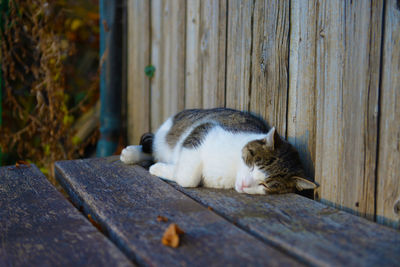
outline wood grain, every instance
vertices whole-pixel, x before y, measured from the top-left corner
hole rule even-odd
[[[276,266],[296,265],[301,264],[290,257],[262,242],[227,221],[183,194],[158,178],[149,174],[146,170],[138,166],[128,165],[123,164],[115,158],[103,158],[56,162],[56,174],[57,178],[69,194],[75,205],[83,207],[83,212],[93,214],[93,218],[105,229],[105,233],[133,260],[141,265],[160,266],[192,265],[201,266],[215,265],[213,266],[242,265],[257,266],[266,264]],[[172,249],[161,244],[161,238],[168,224],[157,221],[158,214],[168,218],[170,223],[175,223],[185,232],[179,249]]]
[[[251,66],[252,38],[252,20],[254,5],[253,1],[228,1],[227,50],[227,58],[226,97],[226,107],[241,110],[248,110],[250,101],[250,88]]]
[[[316,115],[316,98],[317,94],[316,87],[316,55],[317,27],[316,23],[317,15],[317,0],[304,1],[300,0],[295,0],[291,2],[290,13],[290,53],[288,105],[288,115],[287,125],[288,141],[296,147],[298,151],[307,176],[312,179],[314,177],[315,149]]]
[[[226,43],[227,21],[227,0],[206,0],[201,2],[203,15],[211,19],[204,20],[203,27],[202,49],[203,63],[203,108],[208,108],[223,107],[225,104],[225,97],[226,61]]]
[[[128,104],[127,117],[128,121],[127,126],[127,135],[129,144],[138,144],[142,134],[150,130],[150,80],[145,74],[144,70],[146,66],[150,64],[150,1],[128,0],[128,44],[128,78],[127,97]]]
[[[340,1],[294,0],[290,1],[264,0],[243,1],[191,0],[159,0],[145,1],[129,0],[129,6],[138,5],[138,9],[129,8],[131,15],[129,19],[131,41],[129,50],[141,52],[129,56],[130,63],[130,93],[129,100],[140,102],[129,105],[128,137],[133,143],[137,142],[138,136],[148,128],[153,131],[169,116],[184,108],[225,106],[242,110],[249,110],[262,116],[298,149],[307,175],[321,185],[315,197],[325,202],[371,219],[377,216],[378,221],[396,227],[400,225],[400,218],[395,208],[395,203],[400,203],[400,184],[397,178],[400,172],[397,159],[399,138],[397,93],[399,69],[396,59],[398,55],[398,2],[391,0],[384,6],[384,1]],[[156,66],[156,75],[151,81],[151,92],[144,90],[149,82],[142,74],[142,62],[147,56],[151,57],[151,63]],[[150,27],[143,26],[150,15]],[[378,91],[380,75],[382,90]],[[381,118],[378,131],[378,112]],[[152,51],[145,50],[145,46],[150,46]]]
[[[226,1],[207,0],[203,1],[192,0],[187,2],[187,10],[186,49],[186,71],[185,102],[185,108],[207,108],[220,107],[224,106],[225,81],[226,17]]]
[[[183,188],[175,184],[171,184],[187,195],[234,223],[239,227],[251,233],[260,239],[279,248],[283,251],[301,259],[308,265],[313,266],[396,266],[400,260],[400,233],[394,230],[367,220],[333,208],[295,194],[271,195],[254,195],[240,194],[233,190],[224,190],[201,188]]]
[[[400,82],[400,7],[398,1],[391,0],[386,3],[383,51],[381,92],[381,108],[379,142],[379,154],[378,169],[377,192],[377,218],[378,222],[384,223],[393,227],[400,228],[400,182],[399,180],[400,172]]]
[[[186,1],[182,0],[167,0],[163,1],[159,0],[153,0],[151,4],[151,61],[157,70],[154,78],[151,82],[151,130],[155,131],[165,119],[183,109],[184,105],[185,75],[185,25]]]
[[[201,108],[203,103],[202,94],[202,68],[203,70],[202,64],[200,47],[201,31],[201,1],[193,0],[187,0],[186,27],[186,56],[185,95],[185,108]]]
[[[245,65],[246,70],[251,68],[250,81],[250,110],[264,117],[271,126],[275,126],[278,132],[285,137],[286,131],[287,97],[288,84],[289,30],[289,1],[282,1],[256,0],[254,6],[254,13],[252,29],[252,52],[251,67]],[[247,88],[247,84],[242,86],[239,90],[246,92]]]
[[[320,4],[318,16],[317,66],[317,115],[316,154],[318,158],[315,164],[315,179],[321,186],[318,193],[320,198],[337,206],[367,217],[371,219],[374,217],[375,171],[376,166],[377,118],[379,75],[379,68],[382,20],[382,1],[376,1],[372,4],[367,1],[328,1]]]
[[[90,265],[97,266],[132,266],[131,262],[107,239],[54,188],[35,165],[22,165],[15,167],[0,167],[0,266],[86,266]]]

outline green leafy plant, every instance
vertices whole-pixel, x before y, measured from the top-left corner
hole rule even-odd
[[[83,153],[85,147],[96,141],[97,136],[96,132],[78,144],[74,125],[80,117],[94,107],[98,99],[99,84],[98,73],[98,56],[99,24],[98,5],[97,1],[72,1],[64,0],[50,1],[38,0],[28,1],[20,0],[6,1],[2,0],[0,4],[1,22],[0,32],[1,44],[1,66],[4,85],[2,124],[0,128],[0,149],[5,153],[4,164],[12,164],[20,158],[36,164],[52,177],[53,164],[56,160],[76,158]]]

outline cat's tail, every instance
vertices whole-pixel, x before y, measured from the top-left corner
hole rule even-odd
[[[142,147],[142,151],[145,153],[152,154],[153,150],[153,146],[154,134],[152,133],[146,133],[142,135],[140,140],[140,144]]]
[[[140,145],[127,146],[127,147],[123,149],[120,156],[120,160],[126,164],[134,164],[139,163],[145,161],[149,161],[153,160],[152,154],[153,150],[153,145],[154,135],[151,133],[147,133],[143,134],[140,141]]]

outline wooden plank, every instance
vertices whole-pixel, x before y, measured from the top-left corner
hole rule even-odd
[[[108,236],[132,259],[140,264],[166,266],[187,265],[206,266],[211,264],[215,266],[238,265],[291,265],[300,263],[258,240],[183,194],[158,178],[150,175],[146,170],[138,166],[124,165],[116,157],[56,162],[56,168],[57,178],[69,194],[76,205],[82,206],[85,213],[94,214],[94,218],[105,229]],[[176,250],[161,244],[161,238],[168,224],[156,221],[158,214],[167,217],[170,222],[177,223],[185,232],[182,245]]]
[[[162,51],[164,39],[162,38],[163,34],[163,0],[152,0],[151,3],[151,63],[155,66],[156,70],[155,76],[151,79],[151,93],[150,100],[151,98],[150,107],[151,108],[150,115],[150,129],[153,133],[163,122],[164,115],[163,114],[163,94],[164,96],[163,87],[163,77],[162,71],[163,62]]]
[[[384,223],[393,227],[400,228],[400,183],[399,179],[400,171],[400,92],[400,26],[400,7],[398,1],[391,0],[386,3],[385,20],[385,27],[383,51],[381,95],[381,106],[379,142],[379,156],[378,169],[377,192],[377,218],[378,222]]]
[[[278,131],[282,136],[286,135],[287,94],[288,87],[289,23],[289,1],[269,0],[255,0],[254,11],[253,25],[252,29],[245,29],[252,33],[253,44],[252,45],[252,55],[250,81],[250,110],[264,117],[271,126],[275,126]],[[248,84],[242,86],[240,90],[247,91]]]
[[[315,179],[320,185],[318,194],[326,203],[330,203],[369,218],[373,220],[375,207],[375,181],[377,130],[378,91],[379,81],[379,68],[383,1],[376,1],[372,3],[368,1],[326,1],[320,3],[318,18],[317,67],[317,115],[316,154],[319,158],[316,162]]]
[[[316,47],[317,27],[316,23],[317,1],[313,0],[304,1],[300,0],[295,0],[291,2],[290,11],[290,53],[288,106],[287,137],[289,142],[295,146],[300,154],[300,158],[305,169],[306,175],[310,178],[314,178],[315,146],[316,118],[316,98],[317,94],[316,87]]]
[[[151,82],[151,131],[155,131],[165,119],[183,109],[184,105],[185,73],[185,23],[186,1],[182,0],[164,0],[153,0],[151,4],[151,61],[156,69],[156,73]]]
[[[209,0],[201,1],[192,0],[187,2],[187,15],[186,44],[186,78],[185,101],[185,108],[202,108],[224,107],[225,82],[225,66],[226,12],[226,1]]]
[[[226,63],[226,53],[227,9],[227,0],[204,0],[206,1],[201,1],[203,17],[208,19],[203,19],[202,31],[203,31],[202,43],[203,77],[203,108],[207,108],[224,107],[225,103],[225,85]]]
[[[133,0],[128,0],[128,44],[128,74],[127,99],[128,103],[127,118],[127,135],[129,144],[138,144],[142,134],[150,130],[150,81],[144,72],[145,67],[150,64],[150,10],[149,1]]]
[[[250,101],[250,87],[251,67],[252,33],[252,20],[254,5],[253,1],[228,1],[227,49],[227,67],[226,88],[226,107],[242,110],[248,110]]]
[[[173,183],[176,188],[205,206],[210,207],[217,213],[262,240],[279,248],[287,253],[303,259],[306,264],[312,266],[397,266],[400,261],[400,233],[393,229],[378,225],[365,219],[350,214],[324,205],[316,201],[294,194],[272,195],[254,195],[240,194],[233,190],[224,190],[200,188],[183,188]]]
[[[35,165],[21,165],[17,167],[0,167],[0,266],[86,266],[90,265],[97,266],[132,266],[132,263],[81,214],[52,186]]]
[[[201,24],[200,18],[201,14],[201,1],[193,0],[188,0],[187,3],[186,26],[187,27],[186,40],[186,73],[185,77],[186,81],[185,88],[185,108],[201,108],[203,103],[202,96],[202,72],[201,74],[202,66],[200,45],[201,34],[200,30]]]

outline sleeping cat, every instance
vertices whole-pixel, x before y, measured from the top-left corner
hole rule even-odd
[[[157,162],[149,168],[150,173],[165,179],[176,182],[183,187],[196,187],[200,185],[213,188],[233,188],[240,193],[257,194],[286,193],[306,189],[314,189],[317,185],[303,178],[304,174],[297,151],[287,142],[280,138],[275,128],[268,129],[266,123],[261,119],[248,113],[225,108],[218,108],[214,109],[199,109],[185,110],[167,119],[157,131],[155,135],[148,133],[143,135],[139,146],[129,146],[122,150],[120,160],[128,165],[146,160],[153,160]]]

